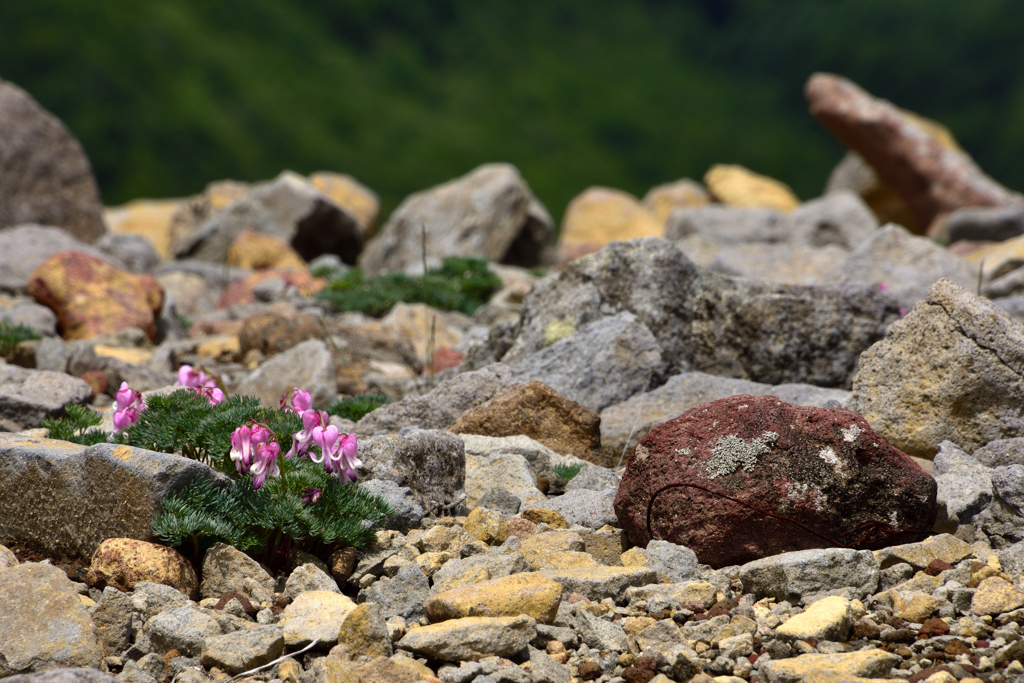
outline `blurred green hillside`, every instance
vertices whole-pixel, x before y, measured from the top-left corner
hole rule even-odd
[[[821,69],[844,74],[880,96],[947,124],[988,173],[1015,189],[1024,184],[1024,10],[1020,0],[729,0],[523,0],[511,1],[411,0],[34,0],[0,3],[0,76],[19,84],[66,122],[83,143],[96,169],[106,204],[117,204],[135,197],[187,196],[216,178],[265,179],[287,168],[304,173],[324,169],[351,173],[381,194],[387,212],[409,193],[461,174],[486,160],[514,162],[557,219],[572,196],[591,184],[609,185],[640,194],[653,185],[685,176],[699,178],[715,162],[740,163],[789,183],[804,199],[818,195],[842,150],[807,113],[801,89],[809,74]]]

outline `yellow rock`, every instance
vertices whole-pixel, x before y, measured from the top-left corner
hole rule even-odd
[[[314,590],[300,593],[282,612],[278,623],[284,634],[286,647],[303,647],[316,639],[324,643],[331,642],[337,638],[344,619],[356,608],[356,604],[345,595],[329,591]]]
[[[650,617],[642,616],[640,617],[628,617],[624,620],[623,629],[628,635],[636,635],[656,623],[656,620]]]
[[[674,182],[657,186],[651,189],[643,198],[642,205],[650,211],[663,226],[668,217],[675,208],[682,206],[700,206],[710,203],[710,198],[705,188],[700,184],[688,178],[684,178]]]
[[[844,642],[849,635],[852,624],[850,601],[840,596],[831,596],[813,603],[802,613],[794,616],[778,627],[776,634],[780,637],[793,640],[812,637],[822,640]]]
[[[301,679],[302,669],[298,662],[293,659],[285,659],[279,666],[277,676],[284,683],[300,683]]]
[[[173,256],[174,236],[171,229],[173,217],[185,201],[177,198],[165,200],[135,200],[118,207],[106,208],[104,218],[110,232],[117,233],[132,233],[144,236],[151,242],[162,260],[170,260]]]
[[[925,679],[925,683],[956,683],[957,679],[952,674],[947,671],[940,671],[931,675]]]
[[[441,552],[429,552],[423,553],[415,557],[413,561],[429,579],[447,562],[458,556],[450,552],[443,551]]]
[[[520,512],[519,516],[536,524],[545,523],[554,529],[569,529],[569,524],[561,514],[555,511],[538,508],[533,508]]]
[[[196,350],[196,354],[203,358],[207,358],[224,362],[232,362],[241,359],[241,349],[238,335],[219,335],[208,338],[197,345]]]
[[[309,181],[314,187],[352,215],[363,228],[364,238],[369,238],[374,234],[379,216],[380,206],[379,199],[375,193],[349,175],[329,172],[318,172],[309,176]]]
[[[486,566],[482,564],[469,566],[460,574],[450,577],[442,582],[434,584],[435,590],[440,593],[464,586],[480,583],[490,580],[490,573]]]
[[[123,591],[131,591],[140,582],[150,582],[168,585],[191,597],[195,597],[199,587],[197,577],[191,564],[175,550],[166,546],[129,538],[111,538],[102,542],[94,552],[88,572],[94,578]]]
[[[528,538],[521,544],[519,552],[523,554],[527,562],[534,571],[542,569],[561,569],[580,568],[598,565],[597,561],[583,551],[585,547],[583,540],[578,534],[568,531],[552,531],[540,534],[536,534]]]
[[[971,613],[978,615],[995,615],[1014,610],[1024,605],[1024,593],[1002,578],[996,577],[991,577],[983,580],[978,587],[972,599],[971,606]]]
[[[594,245],[600,247],[614,241],[622,241],[640,237],[664,235],[664,225],[653,212],[641,205],[635,197],[623,191],[601,187],[591,187],[576,197],[568,204],[563,220],[560,238],[561,246]]]
[[[434,623],[467,617],[504,617],[526,615],[536,619],[538,623],[551,624],[556,616],[561,599],[562,586],[555,581],[534,573],[519,573],[435,594],[424,601],[424,611],[429,620]]]
[[[241,232],[229,246],[226,263],[230,265],[253,270],[274,269],[290,269],[305,271],[307,267],[305,262],[289,243],[278,237],[248,229]]]
[[[772,208],[789,212],[800,204],[799,200],[788,186],[774,179],[753,172],[741,166],[720,164],[712,166],[704,177],[704,182],[713,198],[724,204],[742,207],[761,207]]]
[[[964,257],[967,261],[976,267],[980,267],[984,278],[990,280],[1001,276],[1019,267],[1024,264],[1024,236],[1020,236],[973,251]]]
[[[922,623],[939,609],[940,603],[935,597],[921,593],[913,594],[903,593],[896,591],[891,594],[895,615],[910,622]]]
[[[743,634],[755,634],[757,630],[757,624],[754,620],[742,615],[737,615],[732,617],[730,623],[723,627],[714,637],[714,641],[717,642]]]
[[[949,534],[939,534],[920,542],[888,547],[874,552],[875,557],[881,567],[886,568],[899,563],[907,563],[918,570],[924,570],[934,559],[939,559],[947,563],[954,565],[973,554],[973,549],[969,544]]]
[[[427,358],[431,343],[431,337],[433,333],[433,351],[442,348],[454,348],[462,338],[462,333],[448,325],[444,313],[423,303],[397,303],[381,321],[381,328],[410,343],[417,357],[424,360],[432,360]]]
[[[463,528],[482,542],[492,545],[504,543],[508,536],[507,524],[499,512],[479,507],[475,507],[470,513]]]
[[[85,595],[79,595],[78,597],[83,606],[87,608],[93,606],[97,603],[89,597]]]
[[[997,568],[993,566],[986,564],[972,574],[968,584],[968,588],[976,588],[983,581],[988,578],[995,576],[1012,583],[1013,579],[1008,575],[1004,573]]]
[[[900,656],[877,649],[868,649],[849,653],[825,654],[807,654],[791,658],[770,661],[761,668],[762,675],[766,675],[769,680],[799,680],[806,675],[827,673],[842,674],[845,680],[850,680],[845,676],[853,676],[867,678],[885,678],[893,667],[903,661]],[[815,679],[823,682],[830,679]],[[804,677],[804,681],[811,680]]]
[[[373,657],[379,656],[390,657],[393,653],[392,645],[385,622],[381,615],[379,606],[374,603],[364,603],[357,606],[345,616],[340,626],[337,638],[338,642],[348,646],[353,653]]]
[[[93,348],[97,356],[113,358],[134,365],[142,365],[151,359],[154,353],[153,351],[145,349],[122,347],[114,347],[102,345],[95,345]]]

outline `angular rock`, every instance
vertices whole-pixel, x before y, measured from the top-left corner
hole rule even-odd
[[[572,199],[566,208],[559,237],[559,244],[564,256],[570,259],[587,249],[597,250],[611,242],[649,236],[660,236],[663,231],[663,221],[659,221],[654,213],[640,203],[636,197],[620,190],[602,187],[590,187]]]
[[[562,587],[557,583],[535,573],[519,573],[434,594],[424,602],[424,612],[432,623],[466,617],[504,617],[526,615],[543,624],[552,624],[561,601]]]
[[[524,556],[532,569],[536,570],[552,568],[559,556],[569,553],[582,553],[585,547],[583,539],[576,533],[565,530],[557,530],[531,536],[520,543],[519,550]]]
[[[948,516],[955,516],[960,524],[967,524],[992,501],[991,468],[984,465],[962,451],[954,444],[948,441],[944,441],[939,444],[939,449],[934,459],[935,476],[938,488],[937,503],[945,506]]]
[[[413,430],[405,436],[385,435],[364,439],[359,442],[358,456],[362,463],[359,469],[359,479],[385,479],[412,490],[415,501],[423,510],[422,515],[435,515],[458,504],[466,481],[466,458],[464,444],[458,437],[442,430]]]
[[[568,523],[587,527],[591,529],[598,529],[608,524],[615,525],[617,520],[613,506],[616,490],[612,489],[594,490],[576,489],[559,496],[550,497],[547,501],[534,505],[561,514]],[[524,501],[524,508],[532,507]]]
[[[481,405],[466,411],[450,429],[454,433],[478,434],[494,437],[521,435],[529,436],[561,454],[569,454],[586,459],[600,448],[600,418],[594,411],[559,394],[546,384],[535,380],[500,395]]]
[[[107,233],[95,243],[96,248],[106,255],[123,264],[128,271],[134,273],[148,273],[160,263],[160,256],[151,241],[144,236],[131,233]]]
[[[414,629],[405,635],[396,645],[401,648],[442,661],[473,661],[492,656],[509,657],[525,649],[536,635],[536,621],[528,616],[511,617],[469,617],[451,620]]]
[[[586,645],[601,652],[627,652],[629,648],[626,632],[619,625],[595,615],[585,610],[576,610],[576,617],[577,629],[580,633],[581,639]]]
[[[739,165],[717,164],[710,168],[703,178],[711,196],[718,201],[728,205],[750,207],[768,207],[783,211],[789,211],[799,206],[799,201],[790,188],[779,181],[753,172]]]
[[[501,512],[507,515],[516,515],[520,510],[522,503],[521,499],[507,490],[501,487],[491,487],[477,502],[478,507]]]
[[[132,627],[133,607],[133,596],[110,586],[103,589],[102,597],[96,604],[87,610],[96,628],[97,636],[106,653],[122,653],[132,644],[134,635]]]
[[[380,320],[381,327],[392,335],[408,341],[416,357],[420,359],[427,359],[431,340],[433,341],[433,349],[453,349],[459,346],[465,327],[465,323],[456,322],[456,314],[439,310],[423,303],[409,303],[399,302]]]
[[[268,357],[290,349],[300,343],[310,339],[326,339],[327,331],[323,320],[313,315],[304,314],[288,317],[268,312],[256,314],[245,319],[238,337],[240,351],[243,355],[254,348]]]
[[[390,657],[393,653],[392,641],[386,624],[378,606],[373,603],[364,603],[356,606],[344,619],[339,629],[338,640],[339,644],[347,645],[352,652],[371,657],[379,656]]]
[[[406,533],[411,529],[418,528],[424,515],[424,509],[417,501],[417,496],[410,487],[403,487],[388,479],[371,479],[371,480],[359,482],[358,487],[369,493],[384,498],[396,513],[387,521],[387,527]]]
[[[293,598],[306,591],[326,591],[340,593],[337,583],[321,569],[314,564],[308,563],[296,567],[289,576],[286,582],[284,592]]]
[[[57,335],[57,320],[55,314],[47,307],[32,302],[12,307],[0,313],[0,320],[8,323],[14,326],[21,325],[28,327],[44,337]]]
[[[273,578],[264,567],[244,553],[227,544],[217,543],[207,551],[204,559],[202,571],[203,578],[200,587],[201,598],[220,598],[225,592],[236,592],[242,594],[255,603],[268,602],[274,591],[275,583]]]
[[[157,614],[144,623],[143,632],[149,639],[155,652],[162,654],[175,650],[188,657],[198,657],[201,653],[204,641],[209,637],[222,635],[223,631],[218,621],[209,611],[200,609],[194,603],[180,607],[175,607]]]
[[[337,384],[334,360],[326,344],[318,339],[309,339],[269,359],[239,381],[234,389],[236,394],[257,396],[266,407],[278,409],[281,397],[289,393],[295,386],[310,392],[315,407],[325,408],[337,401]]]
[[[233,674],[237,674],[266,664],[282,654],[284,646],[283,631],[277,625],[263,625],[226,634],[206,638],[203,643],[200,658],[201,665],[206,668],[217,667]]]
[[[979,585],[971,601],[971,613],[978,615],[995,615],[1013,611],[1024,605],[1024,593],[1007,581],[996,576],[992,576],[983,580]]]
[[[1017,437],[1008,439],[997,439],[974,451],[972,457],[983,465],[990,468],[1020,464],[1024,464],[1024,437]]]
[[[863,353],[852,387],[857,408],[877,432],[892,445],[915,457],[931,458],[942,440],[950,440],[969,453],[993,440],[1024,433],[1024,417],[1013,407],[1024,399],[1024,330],[998,307],[943,279],[933,285],[926,299],[888,330],[884,339]]]
[[[423,230],[426,234],[426,259],[428,268],[437,267],[444,256],[484,257],[492,261],[527,267],[539,265],[550,260],[548,252],[554,241],[553,225],[546,211],[534,197],[515,167],[508,164],[484,164],[463,177],[407,197],[391,216],[360,257],[359,265],[369,276],[388,271],[422,272]]]
[[[625,594],[628,587],[643,586],[659,582],[657,572],[649,568],[596,566],[578,569],[552,570],[541,570],[542,575],[562,585],[563,598],[573,593],[578,593],[594,601],[600,601],[607,597],[618,600]]]
[[[34,672],[63,667],[98,667],[103,656],[102,646],[94,626],[73,585],[61,570],[49,564],[26,563],[0,571],[0,676]]]
[[[227,265],[252,270],[273,269],[278,268],[283,269],[308,270],[306,263],[300,255],[283,239],[273,235],[261,233],[247,228],[242,230],[229,245],[225,261]]]
[[[530,673],[535,683],[570,683],[571,675],[568,667],[556,661],[545,652],[530,648]]]
[[[340,628],[346,617],[356,608],[356,604],[345,595],[329,591],[308,591],[298,595],[281,613],[278,625],[283,631],[285,646],[289,648],[304,647],[308,645],[315,639],[328,649],[337,642]]]
[[[318,190],[305,179],[287,170],[272,181],[258,185],[178,242],[175,249],[177,257],[188,257],[216,263],[224,263],[230,245],[243,230],[247,229],[281,238],[287,242],[307,261],[325,253],[337,254],[346,263],[353,264],[363,247],[364,229],[354,216]]]
[[[227,285],[217,303],[217,307],[224,309],[239,305],[278,301],[294,295],[311,298],[324,287],[326,280],[314,278],[307,270],[283,269],[277,268],[260,270]]]
[[[992,497],[992,504],[974,518],[974,522],[988,537],[994,548],[1000,548],[1024,539],[1024,465],[1003,466],[991,469]]]
[[[433,593],[438,593],[465,585],[530,571],[530,567],[523,555],[517,552],[492,552],[459,559],[448,560],[433,576]]]
[[[502,545],[508,536],[508,531],[505,516],[499,512],[479,506],[470,511],[463,528],[477,539],[489,545]]]
[[[399,616],[409,621],[423,616],[423,603],[430,593],[428,579],[418,566],[410,564],[400,568],[392,578],[383,578],[360,592],[357,599],[360,604],[368,602],[376,603],[379,607],[382,616],[386,620]]]
[[[886,547],[874,552],[875,557],[880,567],[885,569],[901,563],[909,564],[914,571],[922,571],[933,561],[937,559],[947,563],[953,565],[970,556],[973,552],[971,546],[958,538],[948,534],[939,534],[920,542]]]
[[[578,490],[601,491],[612,489],[617,489],[621,481],[621,476],[613,470],[593,464],[586,464],[573,478],[568,481],[565,488],[567,493]]]
[[[696,555],[689,548],[664,541],[653,540],[644,548],[633,548],[622,554],[622,565],[628,567],[644,567],[658,572],[660,583],[683,583],[698,579],[698,563]]]
[[[103,220],[103,209],[98,186],[89,161],[79,142],[60,120],[44,109],[26,92],[12,83],[0,80],[0,118],[4,123],[0,141],[0,168],[4,169],[3,180],[0,184],[0,228],[29,223],[37,223],[59,226],[77,238],[90,243],[96,241],[106,230]]]
[[[526,457],[515,449],[507,446],[508,440],[470,435],[461,435],[466,450],[465,463],[466,478],[465,482],[466,506],[471,509],[480,505],[481,500],[486,493],[496,487],[500,487],[518,498],[524,508],[534,505],[545,505],[546,498],[536,485],[536,476]]]
[[[936,217],[969,206],[996,206],[1021,205],[1021,199],[989,177],[964,153],[945,145],[888,102],[876,99],[847,79],[830,74],[817,73],[811,76],[804,88],[811,113],[844,144],[864,158],[886,184],[894,189],[906,202],[922,230],[926,229]]]
[[[703,185],[689,178],[683,178],[676,181],[656,186],[650,189],[642,199],[642,204],[650,210],[663,225],[672,210],[681,206],[695,206],[708,204],[711,199]]]
[[[199,585],[195,572],[190,562],[173,549],[165,546],[128,538],[112,538],[102,542],[93,555],[86,579],[92,586],[101,589],[111,586],[130,593],[138,582],[158,583],[170,586],[189,596],[197,597]]]
[[[813,603],[803,613],[793,616],[775,630],[777,637],[788,640],[805,640],[810,637],[820,640],[843,642],[848,639],[853,624],[850,601],[840,596],[830,596]]]
[[[817,248],[833,245],[848,250],[853,250],[870,239],[879,226],[877,219],[871,210],[856,193],[846,190],[840,190],[804,203],[786,216],[789,227],[789,239],[798,243]]]
[[[92,395],[92,388],[81,379],[57,372],[31,370],[3,363],[0,367],[0,431],[15,431],[40,427],[44,418],[65,416],[65,406],[70,403],[84,404]]]
[[[134,593],[125,594],[131,601],[133,613],[142,619],[140,623],[144,624],[153,617],[168,610],[181,607],[194,607],[188,596],[169,586],[153,583],[144,582],[136,584]]]
[[[735,245],[752,243],[765,244],[783,243],[789,240],[791,231],[784,212],[766,208],[746,208],[717,204],[705,206],[686,207],[673,210],[666,223],[664,233],[666,239],[676,241],[697,235],[714,243],[722,245]]]
[[[879,649],[865,649],[856,652],[832,654],[806,654],[795,657],[770,661],[759,668],[767,683],[800,683],[806,674],[815,673],[832,673],[841,674],[844,678],[835,680],[850,680],[846,677],[885,678],[894,666],[898,666],[902,661],[899,656]]]
[[[63,229],[45,225],[26,224],[0,230],[0,289],[16,292],[26,292],[31,275],[45,262],[57,253],[72,250],[78,251],[104,260],[117,267],[124,267],[124,264],[85,242],[79,240]]]
[[[693,247],[699,238],[689,238],[676,244],[700,265],[711,271],[725,275],[785,285],[817,285],[834,281],[837,266],[846,260],[849,252],[837,246],[813,247],[790,243],[750,243],[718,246],[713,251],[705,248],[695,252]]]
[[[825,548],[784,553],[750,562],[742,566],[739,573],[745,591],[761,597],[767,596],[797,604],[809,602],[818,597],[850,586],[861,596],[873,594],[878,588],[880,566],[871,552],[842,548]]]
[[[961,240],[1001,242],[1024,235],[1024,207],[969,207],[956,210],[950,213],[946,221],[946,229],[950,244]]]
[[[309,182],[317,189],[326,195],[336,204],[344,209],[354,217],[361,227],[365,237],[371,237],[376,229],[380,210],[380,200],[375,192],[350,175],[324,171],[314,173],[309,176]]]
[[[151,541],[151,521],[160,510],[163,499],[182,489],[197,476],[223,482],[224,477],[198,461],[123,445],[102,444],[86,447],[68,442],[0,433],[0,537],[46,553],[51,557],[79,558],[88,561],[101,543],[108,538],[132,538]],[[111,496],[109,491],[118,491],[118,496]]]
[[[157,321],[164,302],[163,289],[152,275],[144,274],[139,275],[120,270],[100,259],[78,251],[66,251],[55,254],[38,267],[29,279],[28,292],[39,302],[55,311],[65,339],[85,339],[131,327],[142,329],[150,339],[155,340],[157,336]]]
[[[108,673],[101,672],[97,669],[85,668],[57,668],[30,674],[19,674],[7,678],[12,683],[116,683],[120,679]]]
[[[846,543],[867,546],[912,540],[928,532],[935,519],[935,481],[912,460],[882,440],[861,416],[842,409],[830,410],[792,406],[772,397],[734,396],[698,406],[650,432],[633,451],[615,501],[617,517],[634,545],[644,546],[655,537],[690,547],[701,561],[719,568],[785,552]]]

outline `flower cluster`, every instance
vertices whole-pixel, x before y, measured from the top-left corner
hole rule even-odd
[[[215,380],[209,377],[200,369],[195,369],[190,365],[181,365],[178,371],[178,380],[175,386],[181,386],[189,388],[208,399],[211,405],[216,405],[222,402],[225,398],[223,391],[218,387]]]
[[[253,474],[253,489],[259,489],[267,477],[276,477],[281,474],[277,461],[280,452],[280,446],[273,437],[273,433],[267,426],[253,422],[236,429],[231,436],[232,449],[229,454],[240,475]]]
[[[140,414],[145,408],[140,391],[131,390],[127,382],[123,382],[115,395],[116,408],[113,417],[114,428],[111,435],[119,433],[131,425],[138,421]]]
[[[336,426],[328,424],[328,416],[326,412],[313,409],[310,393],[296,388],[290,395],[281,399],[282,408],[300,414],[303,424],[303,429],[293,435],[293,444],[285,457],[308,457],[317,464],[323,463],[327,472],[336,475],[341,482],[350,482],[356,479],[360,462],[357,456],[357,440],[355,434],[342,434]],[[309,450],[313,444],[320,448],[320,457]]]

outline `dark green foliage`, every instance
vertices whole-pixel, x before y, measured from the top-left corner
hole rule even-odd
[[[251,421],[256,421],[267,425],[275,435],[284,452],[291,447],[293,433],[302,429],[301,419],[293,413],[265,408],[256,397],[234,396],[216,405],[211,405],[208,399],[188,389],[182,389],[167,395],[149,397],[138,421],[114,437],[115,442],[167,453],[180,453],[187,457],[201,461],[225,473],[235,473],[235,468],[229,456],[231,447],[230,436],[235,429]]]
[[[280,459],[283,477],[269,478],[259,490],[254,490],[249,477],[237,480],[228,487],[219,488],[205,479],[197,479],[180,493],[165,500],[162,510],[153,522],[153,535],[172,547],[188,544],[196,557],[213,543],[224,542],[254,554],[264,553],[264,559],[274,566],[280,561],[272,553],[287,538],[289,551],[300,549],[325,557],[336,548],[349,546],[362,548],[370,545],[375,537],[373,527],[383,525],[394,512],[382,499],[362,491],[354,484],[339,484],[319,466],[307,460]],[[303,489],[320,488],[323,494],[317,503],[302,503]]]
[[[366,415],[379,407],[388,403],[389,399],[381,394],[362,394],[354,396],[348,396],[337,402],[327,409],[328,414],[338,416],[356,422]]]
[[[585,466],[585,463],[576,463],[571,465],[563,464],[555,465],[553,469],[556,474],[562,479],[567,482],[574,478]]]
[[[318,296],[330,302],[340,311],[360,311],[372,316],[383,317],[397,302],[424,303],[439,309],[459,311],[469,315],[486,302],[488,296],[501,285],[500,279],[488,269],[486,259],[452,257],[444,259],[441,268],[428,270],[424,276],[409,276],[398,272],[390,273],[367,280],[360,269],[351,269],[327,284]]]
[[[75,404],[67,404],[65,408],[66,416],[58,418],[47,418],[43,420],[42,425],[47,430],[47,438],[63,440],[85,445],[91,445],[104,442],[108,439],[108,433],[94,428],[101,423],[101,416],[88,408]]]
[[[40,334],[31,328],[24,325],[13,325],[5,321],[0,321],[0,356],[5,356],[11,352],[20,342],[40,338]]]

